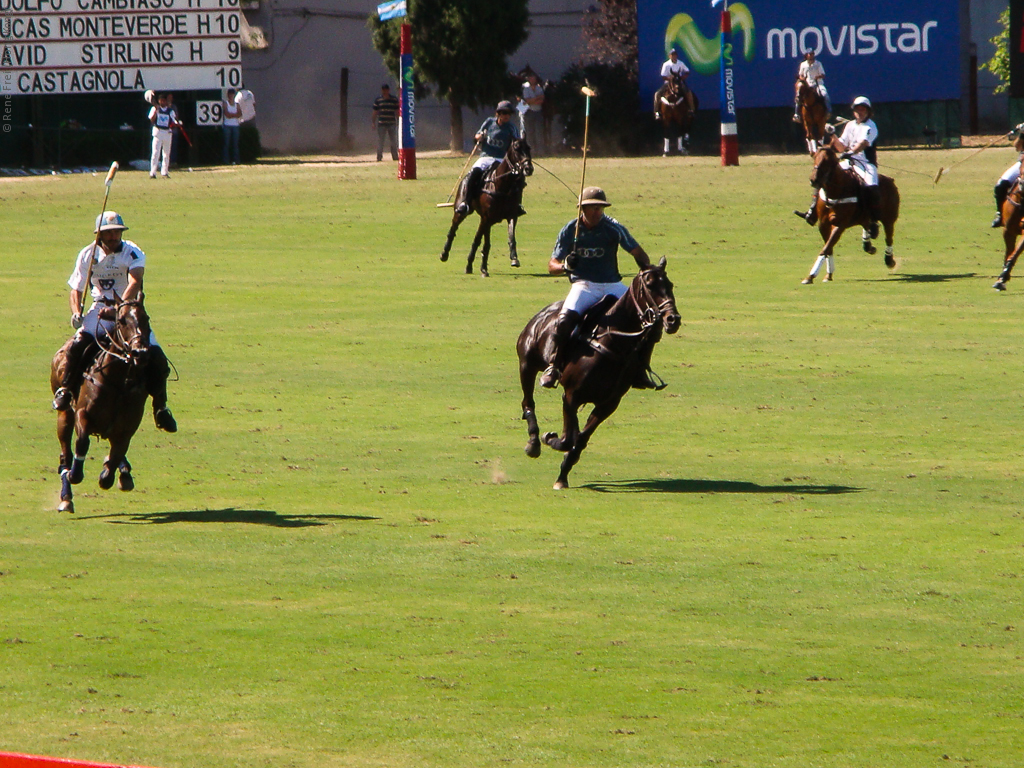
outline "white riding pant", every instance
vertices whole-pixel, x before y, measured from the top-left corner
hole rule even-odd
[[[1004,172],[1000,178],[1000,181],[1005,181],[1011,183],[1011,184],[1017,180],[1020,175],[1020,163],[1018,162],[1012,165]]]
[[[485,172],[493,166],[499,164],[502,160],[485,155],[483,155],[474,163],[473,168],[480,168]]]
[[[102,320],[99,316],[99,309],[108,305],[93,303],[83,319],[82,327],[78,333],[88,333],[94,338],[98,338],[102,335],[109,335],[113,332],[115,324],[113,320]],[[150,338],[150,346],[159,346],[155,335],[151,329]]]
[[[866,161],[856,160],[852,162],[843,160],[840,165],[846,169],[852,169],[861,179],[865,186],[878,186],[878,173],[877,166]]]
[[[581,280],[573,283],[568,295],[563,302],[560,314],[564,314],[569,311],[574,311],[581,315],[607,295],[613,295],[617,298],[621,298],[629,289],[623,282],[601,283]]]
[[[156,131],[152,141],[152,149],[150,169],[150,174],[155,176],[159,165],[161,174],[166,176],[169,172],[170,157],[172,140],[172,131],[160,129]],[[162,165],[161,162],[161,151],[162,153]]]

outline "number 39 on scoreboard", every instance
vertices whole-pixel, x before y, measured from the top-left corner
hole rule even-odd
[[[196,101],[196,122],[197,126],[214,126],[221,125],[223,121],[223,105],[221,101]]]

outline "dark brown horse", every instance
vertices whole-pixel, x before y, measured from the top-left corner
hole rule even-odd
[[[490,229],[501,220],[508,220],[508,238],[511,266],[519,267],[515,236],[516,221],[523,212],[521,207],[523,191],[526,185],[526,177],[532,175],[534,169],[529,145],[525,139],[517,139],[512,141],[503,160],[491,169],[484,178],[481,192],[466,202],[470,205],[470,214],[474,211],[480,215],[480,222],[467,261],[466,274],[472,274],[475,254],[483,238],[480,269],[481,276],[489,276],[488,259],[490,248]],[[447,261],[452,244],[459,226],[469,213],[459,213],[457,208],[463,193],[462,188],[456,200],[456,207],[440,260]]]
[[[114,326],[111,332],[97,340],[100,348],[95,360],[86,372],[72,407],[57,413],[57,434],[60,445],[61,502],[58,511],[74,512],[72,485],[80,483],[84,477],[84,461],[90,446],[90,436],[95,435],[108,440],[110,449],[99,477],[99,486],[104,489],[111,489],[117,472],[119,489],[127,491],[135,487],[126,455],[129,445],[142,420],[147,396],[146,369],[150,354],[150,323],[141,299],[122,303],[101,311],[101,316],[112,315]],[[51,388],[55,393],[61,384],[69,341],[54,356],[51,367]],[[72,434],[77,437],[72,448]]]
[[[861,194],[861,181],[854,171],[842,168],[836,152],[829,143],[814,154],[814,167],[810,179],[811,185],[817,192],[814,210],[818,226],[824,245],[810,274],[803,282],[807,284],[812,282],[822,262],[827,260],[829,265],[826,280],[831,279],[833,250],[845,230],[856,225],[863,227],[862,246],[865,252],[873,254],[878,251],[872,243],[871,229],[873,225],[868,207]],[[886,246],[884,259],[887,267],[893,269],[896,265],[893,253],[893,233],[899,213],[899,192],[892,178],[879,174],[879,188],[881,204],[881,223],[884,229]]]
[[[679,329],[680,321],[671,284],[666,274],[666,259],[662,258],[659,264],[642,269],[622,297],[613,303],[608,299],[595,306],[583,319],[566,357],[567,361],[560,379],[563,389],[563,434],[546,433],[542,440],[552,448],[565,453],[554,489],[568,488],[568,476],[597,427],[615,411],[664,331],[672,335]],[[524,451],[532,458],[538,457],[541,451],[534,397],[536,377],[550,362],[546,357],[549,338],[553,331],[562,302],[556,302],[543,309],[530,320],[520,335],[517,344],[520,378],[523,393],[522,418],[527,421],[529,440]],[[587,402],[594,405],[584,428],[580,431],[578,411]]]
[[[1019,177],[1009,192],[1001,210],[1001,218],[1003,223],[1004,253],[1004,263],[1002,271],[993,287],[1000,291],[1005,291],[1013,268],[1024,246],[1024,240],[1021,240],[1021,246],[1016,246],[1024,228],[1024,190],[1021,185],[1021,181]]]
[[[695,114],[690,108],[686,98],[686,88],[681,77],[674,74],[661,90],[656,94],[654,108],[656,118],[662,123],[664,138],[664,156],[669,156],[671,148],[671,139],[676,138],[678,154],[687,154],[689,147],[689,133]],[[696,94],[692,94],[695,110],[698,105]]]
[[[801,119],[805,132],[806,142],[809,154],[813,156],[823,142],[825,135],[825,127],[828,115],[824,99],[819,93],[817,88],[801,80],[798,92]]]

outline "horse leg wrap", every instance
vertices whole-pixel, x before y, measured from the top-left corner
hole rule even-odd
[[[824,262],[826,260],[826,256],[822,254],[818,256],[809,274],[811,277],[816,276],[819,271],[821,266]]]
[[[68,473],[70,482],[73,484],[79,484],[84,478],[84,468],[85,456],[75,456]]]
[[[832,275],[834,272],[834,258],[830,255],[826,257],[826,270],[828,275]]]

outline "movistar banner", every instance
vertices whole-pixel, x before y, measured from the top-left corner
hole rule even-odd
[[[747,0],[728,4],[732,30],[726,41],[731,44],[738,107],[792,106],[797,69],[806,49],[814,50],[826,73],[825,82],[834,105],[848,104],[856,95],[865,95],[877,103],[960,98],[958,0],[861,0],[855,4],[824,3],[819,0]],[[721,3],[713,9],[710,0],[638,0],[639,51],[642,103],[650,103],[654,91],[661,85],[660,69],[672,47],[678,48],[680,59],[692,70],[687,84],[699,95],[701,109],[720,107]]]

